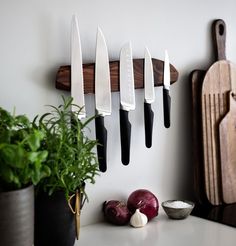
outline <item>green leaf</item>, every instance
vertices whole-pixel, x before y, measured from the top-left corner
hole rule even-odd
[[[8,182],[12,182],[14,178],[14,176],[13,172],[10,167],[7,166],[3,164],[1,164],[0,171],[1,169],[0,175],[3,179],[4,180]]]
[[[29,145],[32,151],[36,151],[40,146],[42,138],[43,140],[44,135],[43,133],[37,130],[34,130],[34,132],[28,136],[27,141],[27,142]]]
[[[16,126],[17,125],[26,127],[30,127],[30,122],[28,118],[24,115],[19,115],[15,117]]]
[[[32,179],[32,183],[35,185],[37,185],[37,184],[39,181],[41,177],[40,176],[40,169],[39,168],[35,168],[32,172],[31,174],[32,176],[31,175]]]
[[[5,129],[0,129],[0,143],[10,143],[10,131],[8,131]]]
[[[0,169],[0,176],[3,181],[8,184],[12,184],[10,185],[15,188],[19,188],[21,187],[21,183],[18,176],[15,173],[14,175],[13,169],[8,166],[7,166],[3,164],[1,164]]]
[[[14,117],[12,116],[11,115],[11,114],[2,108],[0,106],[0,116],[1,122],[0,120],[0,125],[4,125],[6,128],[6,126],[11,127],[14,121]]]
[[[50,176],[51,172],[50,168],[48,166],[44,165],[43,165],[41,169],[41,178],[47,177]]]
[[[46,160],[47,156],[48,156],[48,152],[46,151],[39,151],[37,152],[32,152],[28,153],[28,158],[31,163],[35,163],[36,162],[40,163]]]
[[[26,161],[25,151],[23,147],[18,145],[12,144],[3,144],[1,145],[0,146],[0,153],[3,161],[8,165],[12,167],[23,168],[25,167]]]

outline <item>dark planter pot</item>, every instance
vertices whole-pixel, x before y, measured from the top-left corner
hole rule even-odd
[[[32,246],[34,239],[34,189],[33,185],[23,189],[7,192],[0,192],[0,245],[5,246]]]
[[[49,196],[45,193],[41,193],[36,196],[35,205],[35,234],[34,245],[37,246],[73,246],[75,241],[75,226],[74,215],[71,211],[66,200],[64,192],[55,192],[53,195]]]

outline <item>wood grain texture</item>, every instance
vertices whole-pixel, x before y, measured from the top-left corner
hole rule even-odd
[[[228,111],[228,100],[227,95],[235,85],[236,81],[231,79],[236,75],[236,66],[230,62],[225,60],[223,60],[213,64],[207,72],[203,82],[201,99],[202,107],[202,124],[203,134],[204,156],[205,177],[206,189],[206,193],[209,200],[213,205],[218,205],[222,203],[221,171],[221,170],[218,127],[221,120],[225,115]]]
[[[196,198],[198,203],[204,204],[208,203],[205,191],[204,168],[203,156],[202,133],[202,128],[201,121],[202,123],[201,106],[201,92],[203,80],[205,75],[206,71],[200,70],[194,70],[190,75],[191,90],[192,114],[192,144],[193,142],[192,150],[193,160],[194,182],[194,189]]]
[[[226,34],[226,23],[222,20],[215,20],[212,25],[212,32],[213,44],[217,61],[209,69],[206,74],[203,82],[201,99],[202,107],[202,121],[203,143],[204,149],[203,153],[204,161],[204,167],[206,194],[210,203],[214,205],[218,205],[222,203],[221,169],[220,164],[219,132],[218,129],[220,121],[228,111],[228,102],[227,93],[234,87],[236,72],[234,64],[226,60],[225,50]]]
[[[198,70],[193,71],[190,76],[192,89],[193,145],[194,179],[194,186],[196,195],[198,202],[205,204],[210,203],[214,205],[218,205],[224,202],[228,203],[233,200],[234,192],[231,188],[234,186],[236,190],[235,177],[231,177],[229,181],[227,177],[229,170],[228,170],[224,160],[228,158],[232,153],[229,144],[225,142],[231,139],[224,139],[225,143],[220,145],[219,126],[220,122],[225,116],[229,109],[229,101],[228,94],[230,90],[236,92],[236,65],[226,60],[225,50],[226,32],[226,26],[223,20],[215,20],[212,25],[212,34],[215,53],[216,61],[204,75],[204,71]],[[226,186],[230,187],[230,197],[227,193],[227,188],[222,186]],[[232,129],[228,129],[228,134],[234,133]],[[223,174],[223,169],[227,169],[225,171],[227,175]],[[230,171],[234,168],[230,167]],[[226,156],[225,149],[227,153],[227,158]]]
[[[56,88],[62,90],[70,91],[71,87],[71,81],[70,66],[69,65],[65,66],[61,66],[58,71],[56,75],[56,79],[55,84]],[[95,64],[83,64],[84,86],[84,93],[86,94],[90,93],[94,93],[95,89]],[[144,59],[134,59],[133,62],[134,69],[134,73],[135,89],[144,88]],[[163,86],[163,76],[164,62],[160,60],[152,58],[154,74],[154,86]],[[119,91],[119,61],[111,61],[110,64],[111,88],[111,92]],[[172,84],[178,80],[178,72],[174,66],[170,65],[171,76],[170,76]]]
[[[233,96],[233,93],[229,93],[230,108],[229,111],[220,123],[219,127],[220,139],[220,147],[221,163],[222,181],[223,201],[228,204],[236,202],[236,102]]]

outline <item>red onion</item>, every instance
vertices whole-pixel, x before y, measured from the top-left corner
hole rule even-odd
[[[122,225],[126,224],[129,222],[131,215],[131,214],[128,209],[126,204],[124,202],[115,200],[110,200],[112,201],[104,202],[103,207],[104,216],[108,222],[113,223],[111,224]]]
[[[158,199],[156,197],[153,193],[148,190],[144,189],[138,189],[130,194],[130,195],[127,202],[127,206],[130,212],[133,213],[134,213],[136,209],[139,209],[141,213],[143,213],[147,216],[148,220],[150,220],[158,215],[159,205]]]

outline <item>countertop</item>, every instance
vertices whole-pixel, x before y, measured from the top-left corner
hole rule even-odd
[[[142,228],[134,228],[128,225],[124,226],[116,226],[104,222],[82,227],[80,233],[80,237],[78,241],[76,241],[75,246],[90,246],[94,245],[99,246],[145,246],[143,245],[152,246],[180,246],[200,246],[236,246],[236,228],[225,225],[200,218],[191,215],[187,218],[183,220],[171,220],[161,211],[159,215]]]

